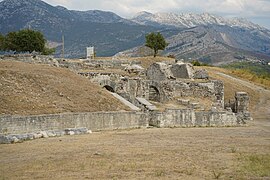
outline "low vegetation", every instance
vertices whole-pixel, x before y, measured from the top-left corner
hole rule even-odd
[[[192,62],[191,60],[191,64],[194,66],[211,66],[209,64],[205,63],[203,63],[197,60],[193,60]]]
[[[249,174],[250,177],[270,177],[270,154],[240,154],[238,160],[243,163],[242,164],[241,170],[243,174]]]
[[[270,66],[257,63],[247,62],[236,62],[231,64],[223,66],[225,68],[230,70],[230,74],[235,75],[238,77],[249,80],[250,81],[255,83],[260,84],[267,88],[270,88]]]

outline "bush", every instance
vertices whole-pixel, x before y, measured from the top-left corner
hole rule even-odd
[[[197,60],[194,60],[190,63],[194,66],[212,66],[210,65],[205,63],[201,63],[201,62]]]

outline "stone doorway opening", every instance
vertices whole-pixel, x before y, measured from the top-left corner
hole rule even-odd
[[[109,91],[115,93],[114,89],[110,86],[108,85],[104,85],[106,86],[102,87]]]
[[[158,89],[154,86],[150,86],[149,89],[149,100],[157,102],[160,102],[160,94]]]

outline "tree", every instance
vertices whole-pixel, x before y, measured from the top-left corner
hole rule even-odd
[[[152,33],[146,35],[146,42],[145,46],[146,46],[154,50],[154,56],[155,58],[158,52],[158,50],[164,50],[168,45],[165,40],[161,33],[156,33],[152,32]]]
[[[25,29],[17,32],[10,32],[4,37],[3,44],[3,49],[6,50],[10,50],[18,52],[32,52],[34,51],[39,52],[46,55],[54,53],[55,50],[54,49],[50,49],[46,47],[46,40],[41,32],[29,29]]]
[[[4,50],[4,41],[5,37],[0,33],[0,51]]]

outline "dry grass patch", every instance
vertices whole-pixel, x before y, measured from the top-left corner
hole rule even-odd
[[[0,177],[6,179],[215,179],[236,179],[240,177],[244,179],[248,178],[250,174],[240,168],[242,163],[238,158],[238,153],[244,153],[251,154],[255,153],[262,154],[269,154],[270,145],[269,138],[269,131],[263,131],[259,128],[255,127],[246,127],[242,128],[185,128],[155,129],[141,129],[94,133],[89,135],[74,136],[44,139],[32,141],[28,141],[21,144],[7,145],[0,145]],[[237,147],[237,153],[231,153],[231,147]],[[261,176],[254,174],[253,178],[258,178]]]
[[[248,93],[250,97],[250,108],[254,107],[258,102],[259,98],[260,100],[260,95],[258,91],[254,88],[251,88],[237,82],[229,78],[223,76],[217,73],[220,72],[226,74],[231,74],[230,71],[222,68],[214,67],[202,67],[205,68],[209,72],[209,76],[213,79],[215,79],[223,81],[224,85],[224,95],[225,101],[229,101],[230,99],[234,99],[235,95],[235,92],[239,92],[243,91]]]
[[[19,62],[1,61],[0,64],[0,114],[10,114],[12,115],[16,114],[23,115],[44,114],[68,112],[82,112],[105,111],[109,111],[128,110],[129,108],[125,106],[120,102],[109,94],[106,90],[97,85],[92,83],[87,79],[66,69],[62,68],[51,67],[47,65],[38,65]]]

